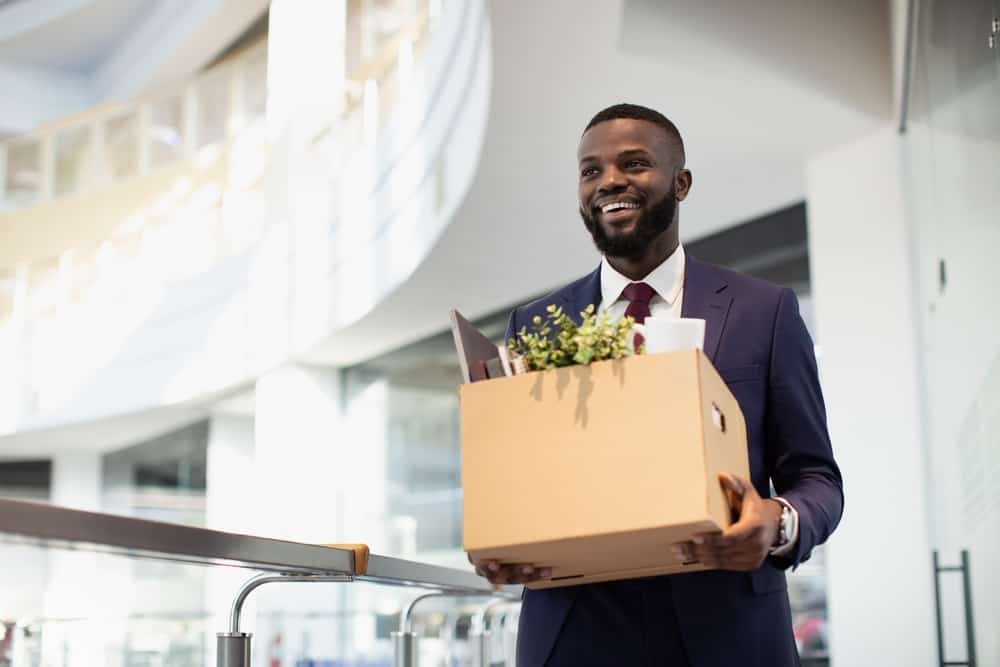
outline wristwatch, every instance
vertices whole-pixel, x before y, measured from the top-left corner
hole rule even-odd
[[[782,510],[779,522],[779,529],[775,541],[770,548],[769,553],[773,553],[791,542],[795,534],[795,516],[789,503],[782,498],[776,497],[770,498],[782,505]]]

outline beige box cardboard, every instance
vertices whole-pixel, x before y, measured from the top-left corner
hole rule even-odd
[[[529,585],[535,589],[707,569],[699,563],[682,563],[673,558],[669,547],[699,532],[720,530],[730,524],[729,509],[717,476],[722,471],[749,478],[744,418],[734,397],[705,355],[696,349],[628,358],[461,385],[460,389],[464,548],[475,557],[552,567],[552,578]]]

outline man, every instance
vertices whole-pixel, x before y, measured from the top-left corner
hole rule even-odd
[[[592,119],[582,135],[578,150],[580,214],[604,260],[594,272],[542,299],[516,309],[509,320],[508,339],[550,303],[562,304],[567,312],[576,314],[592,303],[616,317],[623,315],[703,318],[707,322],[704,349],[738,401],[746,419],[751,480],[721,476],[739,520],[721,534],[700,535],[673,550],[718,569],[692,573],[525,592],[519,631],[517,667],[625,665],[785,667],[797,664],[784,571],[802,562],[834,531],[843,509],[842,479],[831,450],[812,342],[799,315],[796,297],[790,290],[688,258],[679,242],[678,207],[693,187],[679,131],[665,116],[645,107],[622,104],[603,110]],[[479,573],[497,583],[526,583],[550,573],[531,564],[474,562]],[[771,483],[778,495],[769,498]]]

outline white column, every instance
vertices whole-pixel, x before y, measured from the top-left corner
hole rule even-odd
[[[263,375],[256,383],[255,461],[256,517],[255,531],[271,537],[310,542],[330,542],[337,538],[337,490],[351,461],[336,456],[343,439],[338,372],[324,369],[290,364]]]
[[[252,414],[230,413],[212,414],[210,423],[207,452],[206,497],[206,528],[242,533],[254,532],[256,509],[254,502],[256,488],[254,466],[254,419]],[[237,568],[213,567],[207,573],[205,589],[205,607],[209,620],[205,631],[210,639],[206,644],[205,665],[215,665],[215,633],[229,631],[229,611],[239,586],[253,575],[253,571]],[[252,625],[255,609],[255,598],[251,597],[244,611],[248,626]]]
[[[42,644],[42,664],[63,665],[64,644],[69,647],[71,663],[88,664],[106,664],[103,644],[108,635],[107,623],[101,633],[95,629],[101,627],[102,614],[109,623],[117,605],[108,602],[116,598],[124,582],[119,578],[120,570],[110,556],[82,551],[50,550],[48,554],[48,575],[44,598],[43,616],[47,621]],[[59,452],[52,457],[52,472],[50,500],[53,504],[84,510],[97,511],[101,510],[101,454],[93,451]],[[100,609],[95,607],[94,600],[105,600],[105,605]],[[68,619],[84,619],[75,622]]]
[[[339,150],[345,96],[346,28],[346,0],[304,3],[297,0],[273,0],[269,16],[267,129],[271,139],[272,167],[269,182],[270,218],[277,228],[285,230],[286,255],[291,258],[287,267],[287,315],[281,320],[290,334],[291,355],[329,334],[329,308],[316,305],[331,303],[336,297],[328,283],[332,250],[330,229],[335,213],[335,197],[337,192],[334,154]],[[317,145],[319,136],[328,138]]]
[[[325,0],[320,3],[303,3],[296,0],[273,0],[270,7],[268,54],[268,125],[273,137],[280,136],[291,122],[303,126],[306,135],[317,130],[317,124],[338,122],[344,99],[346,46],[346,0]]]
[[[911,231],[905,205],[899,137],[888,127],[857,142],[810,160],[807,166],[807,193],[811,278],[815,308],[816,336],[822,351],[821,369],[835,454],[843,470],[846,502],[844,519],[827,548],[830,631],[832,662],[836,667],[931,666],[936,664],[933,597],[920,384],[918,323]]]
[[[53,504],[79,509],[97,511],[101,509],[101,496],[102,462],[100,453],[91,451],[59,452],[52,457],[52,475],[49,501]]]
[[[386,486],[385,417],[385,386],[379,381],[352,398],[347,416],[342,406],[340,372],[335,369],[289,364],[261,376],[256,385],[255,412],[255,495],[257,507],[254,531],[268,536],[307,542],[363,542],[377,545],[383,541]]]
[[[255,492],[254,463],[254,419],[252,414],[213,414],[210,422],[207,453],[206,496],[206,528],[235,532],[246,532],[252,530],[255,524],[254,498]]]
[[[346,420],[342,412],[341,373],[332,369],[289,364],[263,375],[256,384],[255,413],[255,470],[256,520],[254,532],[272,537],[314,543],[361,542],[378,550],[384,530],[385,475],[384,404],[370,394],[369,408]],[[305,584],[273,587],[258,594],[259,609],[331,614],[344,606],[342,584]],[[310,655],[322,658],[335,656],[353,633],[356,642],[373,635],[373,628],[351,629],[331,618],[330,632],[308,638]],[[259,618],[255,641],[262,651],[272,647],[278,630]],[[283,637],[283,650],[290,659],[302,637]],[[356,592],[352,592],[353,605],[361,604]]]

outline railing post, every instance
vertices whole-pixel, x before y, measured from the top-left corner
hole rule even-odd
[[[510,600],[502,599],[496,599],[484,604],[473,618],[470,628],[469,640],[475,652],[475,656],[472,663],[474,667],[489,667],[494,663],[491,651],[493,633],[490,629],[491,612],[500,607],[509,604]]]
[[[393,663],[394,667],[417,667],[418,663],[418,643],[416,634],[411,631],[393,631],[391,635],[393,643],[393,648],[394,658]]]
[[[418,603],[428,598],[441,597],[486,597],[492,594],[485,592],[437,591],[418,596],[410,602],[401,614],[399,630],[391,633],[394,647],[394,667],[418,667],[418,636],[411,630],[410,622],[413,611]],[[492,605],[488,605],[483,609],[488,609]]]
[[[251,663],[251,645],[252,633],[217,633],[217,667],[248,667]]]
[[[351,582],[355,578],[350,575],[310,575],[289,573],[287,574],[260,574],[246,581],[240,588],[232,605],[230,616],[230,627],[228,632],[217,633],[217,667],[249,667],[251,663],[251,650],[252,634],[240,632],[241,616],[243,605],[250,593],[261,585],[268,583],[336,582]]]

